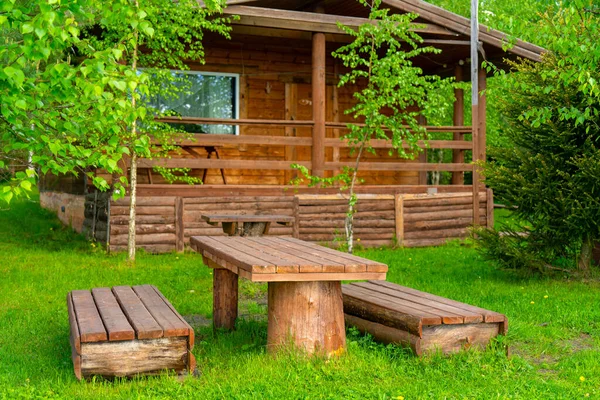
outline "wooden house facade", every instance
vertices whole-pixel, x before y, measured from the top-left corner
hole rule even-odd
[[[294,163],[304,165],[315,175],[327,177],[344,167],[353,165],[350,145],[341,139],[353,118],[344,112],[353,105],[356,86],[338,87],[338,79],[345,69],[330,53],[352,39],[340,30],[338,23],[353,27],[369,22],[367,9],[354,0],[230,0],[224,13],[240,17],[232,23],[231,40],[211,34],[205,37],[205,64],[190,64],[191,71],[173,71],[189,77],[197,89],[192,98],[179,101],[166,101],[160,105],[177,111],[181,118],[169,118],[164,122],[182,124],[196,134],[193,139],[180,142],[181,150],[166,159],[140,159],[138,181],[138,244],[152,251],[183,250],[191,235],[222,234],[221,229],[202,222],[199,214],[214,212],[283,214],[296,216],[294,227],[272,228],[269,234],[294,235],[306,240],[332,243],[343,231],[344,201],[337,188],[316,188],[289,185],[297,172],[290,166]],[[356,236],[366,246],[397,244],[409,246],[436,245],[448,239],[465,237],[471,224],[492,225],[493,195],[479,182],[465,184],[465,173],[473,172],[474,164],[465,162],[465,153],[472,154],[472,160],[485,160],[486,114],[485,93],[481,97],[477,111],[479,123],[472,127],[465,119],[464,91],[456,90],[452,126],[427,126],[428,132],[448,133],[448,140],[429,140],[428,149],[451,149],[453,155],[451,163],[429,163],[424,152],[413,160],[404,160],[389,154],[391,142],[379,140],[371,142],[377,153],[365,155],[361,162],[358,212],[356,216]],[[442,53],[419,58],[414,61],[427,74],[455,77],[457,81],[469,80],[470,23],[467,19],[419,0],[383,0],[392,13],[414,13],[419,15],[412,28],[424,39],[424,44],[440,48]],[[127,240],[127,199],[109,202],[97,193],[87,193],[83,228],[115,250],[123,249]],[[480,31],[481,46],[487,60],[502,68],[506,59],[525,58],[538,61],[544,49],[516,39],[509,51],[503,50],[507,35],[481,25]],[[191,169],[193,175],[203,178],[203,185],[169,184],[152,169],[156,166]],[[447,171],[452,174],[451,185],[428,185],[428,173],[432,171]],[[480,89],[485,91],[487,75],[481,70],[478,81]]]

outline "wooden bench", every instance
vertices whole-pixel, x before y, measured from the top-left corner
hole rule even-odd
[[[181,373],[186,371],[194,372],[196,363],[191,351],[194,344],[194,331],[173,307],[157,288],[151,285],[140,286],[117,286],[112,288],[95,288],[91,290],[73,290],[67,296],[67,302],[70,326],[70,337],[75,375],[79,379],[97,375],[112,377],[133,376],[139,374],[155,374],[165,370],[171,370]]]
[[[406,346],[410,346],[417,355],[438,349],[445,353],[456,352],[465,347],[477,346],[484,347],[489,343],[490,339],[500,334],[506,334],[508,327],[508,320],[504,315],[481,308],[384,281],[371,281],[349,284],[342,287],[344,311],[346,324],[356,326],[361,332],[368,332],[377,340],[387,343],[395,343]]]

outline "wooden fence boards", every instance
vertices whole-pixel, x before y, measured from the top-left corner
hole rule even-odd
[[[213,196],[210,190],[205,196],[189,197],[167,196],[171,191],[165,186],[163,196],[141,196],[136,219],[137,245],[151,252],[183,251],[193,236],[224,236],[222,227],[211,225],[202,219],[202,215],[211,214],[262,215],[284,215],[294,217],[296,222],[290,226],[272,224],[267,235],[295,237],[308,241],[335,246],[344,238],[344,225],[347,209],[347,200],[339,194],[297,194],[264,196],[256,195],[244,195],[245,191],[239,190],[240,195]],[[418,247],[443,244],[447,240],[467,238],[473,221],[473,195],[468,192],[449,193],[444,191],[435,194],[411,193],[396,194],[398,188],[388,187],[388,194],[382,193],[373,194],[359,193],[354,220],[355,242],[365,247],[392,246]],[[127,226],[126,199],[111,204],[110,227],[110,251],[118,251],[126,249],[128,230]],[[479,219],[482,226],[491,226],[493,222],[493,195],[489,189],[479,194]]]

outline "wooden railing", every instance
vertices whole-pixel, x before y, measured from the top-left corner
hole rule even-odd
[[[149,168],[156,166],[175,168],[184,168],[203,169],[207,168],[224,169],[245,169],[290,170],[293,163],[305,166],[310,169],[312,165],[311,161],[245,160],[213,159],[190,158],[186,159],[175,158],[171,159],[143,159],[139,161],[139,168]],[[185,138],[176,142],[180,147],[197,147],[235,145],[289,146],[302,146],[309,147],[313,145],[311,137],[251,135],[212,134],[195,135],[193,140]],[[194,118],[169,117],[156,120],[160,122],[183,124],[258,126],[286,128],[312,127],[315,121],[238,119]],[[384,162],[361,162],[360,169],[366,171],[472,171],[474,165],[465,163],[429,163],[399,162],[395,160]],[[473,142],[462,140],[429,140],[419,142],[418,145],[423,148],[442,149],[473,150]],[[427,132],[443,132],[468,134],[472,132],[471,127],[465,126],[426,126]],[[324,147],[341,148],[355,147],[346,140],[335,138],[325,138]],[[352,167],[354,162],[325,162],[324,170],[338,170],[344,167]],[[391,141],[379,139],[370,140],[371,147],[378,149],[389,149],[393,148]],[[347,124],[338,122],[327,122],[325,126],[329,129],[347,129]],[[403,148],[408,148],[408,144],[404,144]]]

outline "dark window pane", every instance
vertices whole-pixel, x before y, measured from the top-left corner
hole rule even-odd
[[[180,93],[176,98],[158,95],[152,105],[163,112],[172,111],[174,115],[185,117],[199,117],[232,119],[237,118],[236,112],[237,102],[236,95],[237,77],[233,76],[213,75],[179,72],[174,71],[173,75],[179,78],[172,84],[180,89]],[[225,134],[235,134],[237,127],[230,125],[203,125],[171,124],[177,128],[194,133]]]

